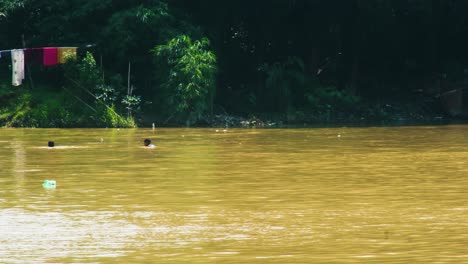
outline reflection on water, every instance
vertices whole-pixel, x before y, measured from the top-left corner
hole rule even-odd
[[[0,135],[0,246],[0,263],[468,263],[468,205],[467,185],[468,126],[302,129],[253,130],[247,129],[220,130],[212,129],[121,129],[0,129]],[[42,189],[43,180],[57,180],[57,189]],[[142,148],[144,138],[151,138],[158,147],[154,149]],[[57,147],[47,148],[48,140],[54,140]]]
[[[19,263],[41,260],[45,262],[50,259],[72,256],[76,258],[85,258],[89,256],[98,257],[108,257],[121,256],[125,254],[125,249],[121,245],[138,232],[138,227],[121,220],[112,219],[114,212],[74,212],[70,214],[55,212],[33,212],[17,209],[4,209],[0,215],[0,232],[2,236],[0,240],[2,245],[1,256],[8,257],[3,260]]]

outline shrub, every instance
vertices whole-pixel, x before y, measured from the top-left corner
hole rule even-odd
[[[315,88],[315,89],[306,93],[306,97],[310,106],[319,110],[328,109],[345,111],[353,108],[360,102],[360,98],[356,96],[350,94],[345,91],[341,91],[332,86],[324,87],[320,86]]]
[[[133,118],[134,117],[128,116],[130,117],[124,117],[118,114],[115,110],[114,104],[113,106],[107,107],[103,105],[99,108],[99,109],[101,113],[99,121],[99,126],[118,128],[133,128],[137,127],[137,126]]]

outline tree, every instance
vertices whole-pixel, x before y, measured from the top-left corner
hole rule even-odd
[[[165,92],[165,100],[168,107],[168,111],[175,114],[179,120],[184,118],[188,125],[200,120],[203,115],[212,110],[215,90],[215,82],[217,68],[216,63],[216,56],[209,49],[209,41],[206,37],[200,40],[192,41],[190,37],[186,35],[181,35],[172,39],[166,44],[156,46],[153,51],[158,60],[164,60],[162,64],[165,74],[161,86]]]

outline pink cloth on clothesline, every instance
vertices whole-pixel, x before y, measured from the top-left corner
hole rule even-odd
[[[58,64],[58,48],[56,47],[47,47],[43,48],[43,65],[46,66],[53,66]]]

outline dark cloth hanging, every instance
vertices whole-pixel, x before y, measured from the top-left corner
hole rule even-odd
[[[1,56],[2,60],[5,59],[10,59],[11,57],[11,50],[7,50],[5,51],[1,51]]]
[[[25,49],[25,62],[27,63],[31,63],[41,65],[43,65],[44,56],[43,53],[43,48],[29,48]]]
[[[58,48],[56,47],[47,47],[43,48],[43,65],[46,66],[53,66],[58,64]]]
[[[78,47],[77,50],[77,57],[80,58],[84,58],[86,54],[87,49],[82,47]]]
[[[96,51],[96,45],[94,44],[87,44],[89,45],[78,46],[77,49],[77,57],[79,58],[83,58],[85,57],[87,52],[95,53]]]

